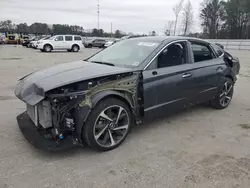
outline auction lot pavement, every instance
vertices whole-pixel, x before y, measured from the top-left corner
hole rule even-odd
[[[250,188],[250,182],[250,55],[250,51],[233,51],[232,54],[239,57],[241,61],[241,72],[239,80],[236,84],[234,97],[230,106],[224,110],[216,110],[203,106],[198,106],[164,119],[157,120],[135,127],[124,143],[113,151],[102,153],[94,151],[86,147],[81,147],[55,153],[46,153],[33,148],[22,135],[16,123],[16,116],[25,110],[25,105],[14,97],[14,89],[17,80],[28,73],[56,64],[83,59],[98,51],[98,49],[85,49],[78,53],[61,52],[43,53],[39,51],[22,47],[0,45],[0,177],[0,188],[54,188],[96,188],[100,187],[111,188],[178,188],[205,188],[209,187],[224,188]]]

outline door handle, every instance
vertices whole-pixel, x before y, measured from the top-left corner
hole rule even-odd
[[[188,78],[192,76],[192,74],[190,73],[186,73],[182,75],[182,78]]]
[[[158,74],[157,71],[153,71],[152,73],[153,75],[157,75]]]

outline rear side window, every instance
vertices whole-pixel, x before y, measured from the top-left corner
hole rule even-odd
[[[72,41],[72,38],[74,37],[70,36],[65,36],[65,41]]]
[[[81,41],[82,40],[80,36],[74,36],[74,40]]]
[[[214,55],[212,51],[208,46],[204,44],[199,44],[194,43],[190,44],[192,45],[193,54],[194,56],[194,60],[195,62],[199,62],[206,61],[214,59]]]
[[[213,44],[212,46],[214,50],[218,56],[219,57],[224,54],[224,51],[218,46]]]
[[[64,41],[63,36],[59,36],[55,38],[55,41],[63,41],[63,39]]]

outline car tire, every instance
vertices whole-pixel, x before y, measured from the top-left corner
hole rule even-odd
[[[94,46],[92,44],[87,44],[89,45],[86,47],[91,48]]]
[[[44,52],[51,52],[52,50],[52,46],[48,44],[46,44],[46,46],[45,44],[43,48]]]
[[[71,49],[67,49],[68,52],[72,52],[72,50]]]
[[[113,149],[119,146],[126,138],[132,126],[132,114],[130,109],[127,104],[120,100],[115,98],[107,98],[100,101],[91,112],[83,128],[82,135],[83,140],[92,148],[101,151],[108,151]],[[117,117],[120,117],[118,122],[116,121]]]
[[[72,46],[71,51],[74,52],[78,52],[80,48],[79,47],[79,46],[75,44],[75,45]]]
[[[44,50],[42,49],[39,50],[42,52],[44,52]]]
[[[216,109],[223,109],[229,106],[230,103],[232,99],[234,91],[234,83],[232,79],[225,77],[222,82],[218,89],[217,95],[211,102],[211,106]]]

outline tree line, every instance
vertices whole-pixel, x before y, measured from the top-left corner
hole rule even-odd
[[[242,39],[250,39],[250,0],[230,0],[226,1],[222,0],[211,0],[209,1],[205,1],[202,6],[202,10],[201,11],[200,16],[202,23],[203,32],[206,38],[219,38]]]
[[[201,10],[198,16],[200,21],[202,32],[195,32],[190,28],[193,28],[195,23],[194,20],[193,8],[190,0],[179,0],[177,4],[173,8],[173,12],[175,16],[175,20],[168,20],[165,26],[165,35],[179,35],[197,37],[204,38],[219,39],[250,39],[250,0],[203,0],[200,9]],[[25,23],[15,24],[10,20],[0,21],[0,32],[8,32],[40,34],[75,34],[84,36],[103,37],[112,37],[119,38],[127,34],[117,30],[114,33],[106,32],[102,29],[97,29],[95,28],[90,31],[84,30],[82,26],[74,25],[58,24],[48,25],[45,23],[35,23],[28,25]],[[155,31],[151,31],[148,35],[157,35]],[[134,33],[128,33],[128,35],[132,35]]]
[[[201,38],[220,39],[250,39],[250,0],[203,0],[200,8],[201,10],[198,16],[200,19],[202,32],[196,32],[190,33],[191,29],[194,25],[193,14],[193,9],[190,0],[188,0],[185,4],[185,0],[179,0],[179,2],[173,7],[173,11],[175,16],[175,20],[169,20],[166,25],[165,35],[176,35],[176,28],[179,23],[181,32],[178,34],[180,35],[197,37]]]
[[[120,38],[126,35],[119,30],[117,30],[113,33],[109,32],[105,32],[103,29],[99,29],[99,30],[95,28],[89,31],[83,29],[83,27],[81,26],[76,25],[58,24],[49,25],[45,23],[39,23],[37,22],[30,25],[26,23],[14,24],[11,20],[8,20],[4,21],[0,21],[0,32],[5,33],[16,33],[25,35],[28,34],[43,35],[68,34],[72,34],[84,36],[95,37],[111,37]]]

